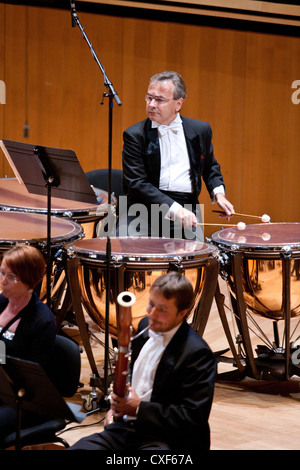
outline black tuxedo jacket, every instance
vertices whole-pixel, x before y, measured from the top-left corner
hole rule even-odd
[[[210,446],[210,431],[208,421],[212,403],[214,387],[216,376],[216,362],[212,352],[203,339],[184,321],[172,339],[167,346],[159,363],[154,380],[152,396],[150,402],[141,402],[138,412],[136,423],[137,432],[151,440],[167,442],[172,450],[190,452],[199,452],[199,450],[208,450]],[[148,331],[132,342],[132,366],[142,347],[148,339]],[[140,330],[144,328],[148,321],[146,316],[140,323]]]
[[[160,163],[160,149],[157,128],[151,128],[151,121],[147,118],[124,131],[123,136],[124,145],[122,154],[123,162],[123,187],[128,199],[128,205],[141,202],[147,205],[154,204],[166,204],[170,207],[174,201],[173,199],[159,191]],[[220,185],[224,185],[223,178],[220,170],[220,166],[215,159],[213,151],[212,138],[212,133],[210,125],[205,122],[181,116],[190,161],[191,171],[191,180],[194,193],[197,199],[201,191],[202,178],[211,197],[214,188]]]

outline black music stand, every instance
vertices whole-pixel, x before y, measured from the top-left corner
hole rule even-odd
[[[20,437],[22,421],[22,411],[26,410],[41,414],[47,417],[66,419],[74,422],[81,423],[86,416],[84,413],[80,412],[81,406],[73,403],[69,403],[65,402],[54,385],[48,377],[44,370],[39,364],[32,362],[6,356],[6,363],[0,365],[0,397],[3,402],[17,410],[16,441],[16,450],[20,450],[21,439]]]
[[[56,148],[12,141],[4,139],[0,143],[1,147],[19,182],[25,185],[29,193],[33,193],[39,195],[48,195],[47,187],[45,183],[49,178],[53,177],[51,194],[54,197],[88,203],[97,205],[97,198],[73,150]]]
[[[89,182],[80,164],[74,151],[66,149],[60,149],[18,142],[3,139],[0,143],[2,149],[16,176],[20,184],[24,184],[29,193],[40,195],[47,196],[47,303],[50,307],[51,265],[51,196],[65,199],[94,204],[98,204],[96,195]]]

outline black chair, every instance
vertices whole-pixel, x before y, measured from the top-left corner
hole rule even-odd
[[[108,169],[97,169],[95,170],[89,171],[85,173],[90,184],[96,188],[101,189],[108,192]],[[124,194],[122,183],[123,172],[119,169],[111,169],[111,190],[113,194],[114,194],[116,198],[119,204],[119,197]],[[118,206],[117,204],[116,213],[118,216]]]
[[[124,195],[122,183],[123,174],[122,170],[118,169],[111,169],[111,192],[115,197],[117,201],[117,205],[113,214],[116,229],[116,233],[118,233],[119,200],[120,196]],[[108,191],[108,169],[96,169],[85,173],[90,184],[99,189],[106,191]],[[109,224],[105,223],[105,219],[98,224],[96,229],[96,233],[98,237],[107,236],[109,228]]]
[[[56,338],[51,365],[47,370],[47,374],[55,386],[62,397],[72,397],[76,392],[78,388],[80,378],[81,364],[80,350],[77,344],[71,339],[57,334]],[[68,423],[65,419],[57,418],[59,419],[50,419],[37,425],[27,428],[22,429],[20,435],[20,447],[23,448],[28,446],[32,446],[53,443],[62,443],[66,448],[70,446],[65,440],[55,434],[65,428]],[[15,432],[5,438],[2,448],[7,448],[15,446],[17,436]]]

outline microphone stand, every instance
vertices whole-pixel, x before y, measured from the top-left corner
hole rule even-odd
[[[113,111],[113,101],[114,99],[119,107],[122,104],[107,75],[103,66],[100,62],[80,22],[75,9],[75,2],[71,0],[70,2],[71,8],[71,13],[72,27],[78,26],[81,31],[82,35],[89,47],[93,58],[94,58],[102,73],[104,78],[104,85],[107,91],[103,93],[103,99],[101,103],[102,105],[105,98],[109,98],[109,120],[108,159],[108,214],[110,217],[111,205],[111,178],[112,156],[112,133]],[[104,372],[104,402],[105,406],[108,406],[108,375],[109,353],[109,316],[110,294],[110,271],[111,249],[111,242],[109,233],[108,231],[106,246],[106,258],[107,262],[106,271],[106,306],[105,329],[105,349]],[[113,224],[107,224],[111,226]]]

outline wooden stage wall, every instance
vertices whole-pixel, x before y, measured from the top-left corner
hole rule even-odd
[[[125,128],[145,117],[144,95],[151,75],[163,70],[170,69],[180,72],[187,83],[188,96],[181,114],[211,122],[215,154],[221,165],[226,184],[228,198],[233,202],[237,212],[261,215],[266,212],[274,222],[300,221],[299,177],[300,171],[300,39],[294,35],[282,35],[273,33],[153,20],[148,18],[126,17],[77,11],[81,23],[122,102],[121,108],[113,104],[113,168],[121,168],[122,133]],[[107,166],[108,152],[108,99],[101,106],[102,96],[105,91],[102,75],[78,27],[72,29],[70,11],[66,10],[0,3],[0,79],[6,86],[6,104],[0,104],[0,138],[56,147],[74,149],[85,172]],[[205,221],[216,222],[218,217],[211,212],[212,207],[207,192],[203,190],[201,200],[205,205]],[[0,176],[14,176],[1,151],[0,160]],[[24,126],[28,126],[28,137],[24,133]]]

